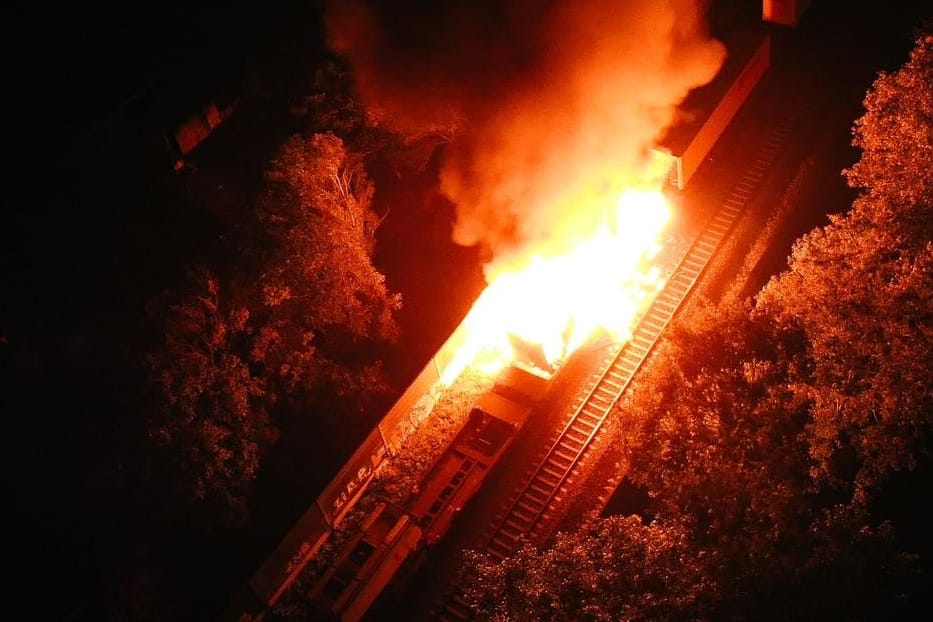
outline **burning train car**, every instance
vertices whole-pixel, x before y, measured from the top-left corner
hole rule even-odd
[[[492,389],[481,398],[458,433],[422,479],[419,486],[401,508],[381,501],[360,526],[357,532],[342,549],[309,594],[309,599],[317,611],[345,622],[359,620],[405,564],[413,560],[414,554],[439,541],[449,529],[458,512],[471,500],[522,428],[535,405],[543,399],[549,388],[550,374],[529,366],[513,364],[499,374]]]
[[[431,544],[441,539],[451,525],[453,518],[477,492],[491,470],[508,448],[518,431],[522,428],[532,409],[545,396],[550,379],[533,368],[514,364],[507,367],[500,373],[492,390],[482,397],[470,413],[467,421],[445,451],[438,459],[423,479],[418,493],[409,500],[409,508],[423,526],[426,543]]]

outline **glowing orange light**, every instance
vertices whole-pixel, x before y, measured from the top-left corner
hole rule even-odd
[[[451,382],[468,364],[488,373],[494,373],[516,358],[511,336],[540,347],[548,363],[555,367],[600,327],[618,342],[628,339],[634,321],[664,284],[664,270],[651,262],[661,248],[661,234],[672,216],[664,194],[657,190],[627,190],[621,194],[606,223],[571,252],[550,256],[532,254],[520,269],[504,269],[494,275],[464,321],[467,336],[455,359],[445,370],[444,381]]]

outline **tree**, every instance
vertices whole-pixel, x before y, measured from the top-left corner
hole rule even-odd
[[[702,307],[683,320],[651,367],[651,373],[624,401],[627,434],[624,440],[629,480],[650,491],[649,513],[661,519],[692,526],[682,556],[707,560],[707,579],[716,590],[706,590],[697,597],[714,619],[779,619],[858,615],[892,609],[898,604],[893,576],[907,577],[907,562],[894,547],[890,526],[872,517],[864,504],[852,502],[850,488],[815,476],[815,462],[811,455],[812,403],[798,388],[797,374],[813,366],[804,335],[745,304],[725,301],[715,308]]]
[[[702,559],[688,557],[688,531],[676,523],[656,522],[645,526],[638,517],[613,517],[597,521],[574,534],[559,534],[551,547],[540,550],[526,543],[511,557],[501,562],[481,554],[469,553],[464,584],[470,585],[467,598],[480,619],[492,621],[569,620],[587,621],[646,620],[656,621],[700,618],[697,595],[714,587],[709,585]]]
[[[881,72],[863,101],[865,114],[855,122],[853,129],[853,145],[861,150],[860,160],[844,172],[850,186],[863,192],[852,209],[853,218],[863,218],[886,231],[898,244],[920,250],[930,241],[930,232],[933,225],[933,178],[930,174],[929,164],[933,159],[933,37],[929,30],[918,38],[907,62],[894,73]]]
[[[921,36],[907,63],[893,74],[881,73],[865,99],[866,113],[855,123],[853,143],[863,151],[860,160],[845,172],[850,185],[861,191],[848,214],[833,216],[830,224],[805,236],[795,244],[787,272],[774,279],[760,295],[758,307],[781,325],[802,331],[810,349],[813,369],[800,369],[796,382],[801,395],[812,402],[811,452],[823,477],[830,479],[847,478],[855,495],[864,496],[897,470],[913,468],[929,440],[933,419],[933,307],[933,180],[926,169],[933,158],[933,36]]]
[[[258,214],[266,240],[259,278],[264,306],[279,316],[286,316],[326,338],[332,346],[340,337],[355,341],[370,339],[395,339],[397,332],[393,314],[401,305],[399,296],[388,293],[384,277],[371,263],[379,219],[370,207],[374,190],[360,159],[347,152],[341,140],[331,133],[313,135],[310,139],[296,136],[285,143],[267,172],[268,192],[259,201]]]
[[[202,267],[191,270],[189,290],[180,295],[167,294],[162,297],[155,312],[164,324],[164,334],[161,343],[150,351],[147,360],[159,398],[158,406],[150,423],[150,436],[156,445],[170,452],[169,460],[178,471],[175,482],[182,490],[181,498],[194,500],[209,507],[221,524],[242,522],[246,519],[249,487],[258,470],[261,458],[277,437],[277,431],[269,417],[265,382],[250,372],[248,309],[230,304],[212,272]]]
[[[364,410],[370,400],[388,390],[375,345],[395,338],[397,331],[394,316],[402,301],[387,289],[384,276],[373,266],[371,257],[378,220],[370,205],[374,189],[359,159],[346,151],[341,140],[330,134],[316,134],[309,138],[294,137],[285,143],[267,171],[267,189],[257,202],[251,237],[240,241],[242,255],[221,274],[203,267],[194,270],[181,293],[168,293],[153,305],[153,319],[164,327],[147,360],[156,396],[151,439],[173,453],[173,464],[180,468],[183,497],[227,513],[222,522],[241,522],[246,518],[247,499],[262,460],[279,433],[282,422],[297,413],[348,412]]]
[[[652,366],[652,376],[638,384],[623,403],[626,419],[625,457],[631,482],[650,490],[654,500],[652,511],[660,516],[687,520],[696,526],[701,545],[719,543],[736,532],[775,532],[800,512],[809,491],[806,447],[797,441],[806,424],[806,403],[798,400],[787,384],[788,370],[797,355],[793,341],[776,334],[767,321],[754,321],[746,304],[725,302],[716,308],[703,308],[677,324],[677,330]]]

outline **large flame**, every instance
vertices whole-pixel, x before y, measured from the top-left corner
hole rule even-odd
[[[442,380],[455,379],[466,364],[510,360],[517,335],[541,346],[541,358],[557,363],[600,326],[622,339],[665,271],[652,272],[651,258],[667,210],[657,196],[626,193],[615,214],[609,214],[621,189],[654,187],[646,158],[663,132],[682,117],[678,107],[690,90],[708,83],[718,73],[727,52],[723,44],[710,37],[705,19],[709,3],[704,0],[621,1],[617,0],[473,0],[469,2],[420,2],[399,12],[396,3],[367,0],[329,2],[324,18],[330,47],[351,63],[357,92],[370,113],[409,138],[446,137],[438,162],[439,190],[457,207],[452,239],[461,245],[476,246],[495,263],[485,271],[489,286],[448,343],[442,358],[455,351],[455,360],[443,365]]]
[[[666,270],[652,262],[662,248],[661,235],[671,218],[670,206],[661,190],[629,190],[622,192],[605,223],[589,238],[577,244],[572,251],[548,256],[531,253],[520,268],[512,266],[498,270],[463,322],[464,340],[454,359],[446,368],[443,380],[450,383],[469,365],[492,374],[512,361],[521,360],[525,354],[516,345],[523,344],[539,347],[546,366],[554,368],[598,330],[603,329],[616,341],[627,341],[634,322],[664,284]]]

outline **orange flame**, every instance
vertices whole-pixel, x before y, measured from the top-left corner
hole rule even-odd
[[[609,221],[570,252],[551,256],[532,254],[521,269],[503,269],[490,279],[490,283],[473,306],[462,324],[465,334],[464,342],[444,373],[444,383],[452,382],[468,365],[491,374],[521,357],[514,347],[515,339],[539,346],[548,365],[555,368],[601,327],[616,341],[627,341],[634,322],[664,284],[665,271],[652,261],[661,249],[661,235],[671,218],[671,210],[663,193],[658,190],[627,190],[620,195]]]

